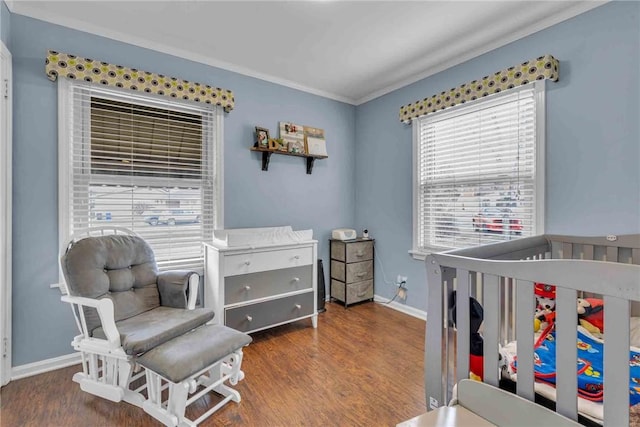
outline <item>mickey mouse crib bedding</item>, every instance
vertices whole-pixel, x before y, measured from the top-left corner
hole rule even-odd
[[[604,376],[604,342],[603,301],[597,298],[577,299],[578,322],[576,347],[577,351],[576,374],[577,378],[578,408],[580,414],[599,423],[603,418]],[[555,402],[556,364],[557,351],[555,325],[555,286],[536,283],[534,287],[536,302],[534,361],[535,392]],[[483,371],[483,340],[479,331],[484,315],[483,307],[473,296],[470,300],[470,378],[482,381]],[[629,403],[631,407],[640,403],[640,317],[630,318],[631,345],[629,353]],[[517,382],[517,341],[513,341],[500,348],[501,378]],[[454,290],[451,301],[451,316],[455,326],[456,312],[455,306],[456,294]],[[636,424],[640,424],[640,405],[631,414]],[[544,319],[544,328],[540,329],[540,319]]]
[[[633,321],[632,311],[640,307],[640,235],[593,237],[543,235],[490,245],[429,255],[426,260],[429,297],[425,353],[425,383],[427,406],[430,410],[444,404],[451,398],[453,384],[470,376],[473,343],[471,338],[477,331],[470,329],[475,310],[470,298],[478,298],[484,310],[483,338],[482,381],[497,386],[504,368],[504,375],[517,380],[515,387],[518,395],[533,401],[537,393],[554,398],[557,412],[576,420],[579,412],[606,425],[625,425],[636,422],[634,414],[638,404],[629,409],[638,377],[637,366],[629,366],[640,352],[631,341]],[[545,328],[534,335],[532,324],[536,316],[534,283],[552,283],[557,285],[557,293],[555,327],[535,346]],[[578,326],[577,305],[578,297],[600,295],[604,303],[603,318],[609,328],[603,343],[590,323]],[[457,320],[455,329],[449,309],[454,289],[458,295],[454,303]],[[603,353],[604,359],[587,359],[596,352]],[[596,371],[600,374],[600,381],[592,381]],[[584,366],[578,367],[576,362],[580,359],[585,360]],[[559,356],[554,359],[544,359],[552,353]],[[583,380],[576,377],[580,368]],[[604,403],[591,401],[600,399],[600,393]],[[540,369],[544,362],[546,371]],[[588,396],[591,400],[576,396]]]
[[[604,316],[604,304],[601,298],[577,298],[577,317],[578,321],[576,346],[577,352],[576,372],[578,397],[593,402],[602,403],[604,394]],[[555,307],[556,289],[554,285],[536,283],[533,288],[536,299],[536,315],[534,319],[535,340],[534,349],[534,374],[536,382],[555,388],[557,369],[556,357],[558,356],[556,341],[557,337],[555,330]],[[640,324],[640,318],[631,318],[629,362],[629,403],[632,407],[640,402]],[[512,346],[507,347],[500,353],[504,355],[503,374],[513,381],[517,378],[517,351],[508,351]],[[585,403],[581,405],[583,414],[597,420],[603,420],[602,405],[590,405]],[[542,386],[535,389],[548,398],[555,401],[555,391]],[[541,320],[544,321],[545,329],[540,329]]]
[[[602,404],[604,395],[605,375],[603,358],[605,346],[605,341],[593,335],[585,327],[577,326],[577,353],[576,372],[578,388],[578,410],[580,414],[596,422],[601,422],[604,417]],[[546,398],[555,401],[556,397],[557,357],[557,350],[556,333],[552,329],[538,334],[534,348],[535,391]],[[628,368],[630,373],[629,384],[629,406],[633,407],[640,403],[640,342],[633,340],[629,352]],[[500,349],[500,354],[502,358],[502,377],[517,382],[517,341],[512,341]],[[630,417],[630,423],[640,424],[640,405],[631,410]],[[640,318],[632,318],[632,325],[636,325],[631,334],[640,335]]]

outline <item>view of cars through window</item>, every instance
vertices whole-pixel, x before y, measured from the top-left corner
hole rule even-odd
[[[172,210],[168,211],[155,211],[150,215],[145,217],[144,219],[146,223],[153,226],[160,225],[177,225],[199,223],[201,219],[201,215],[195,211],[183,210]]]
[[[165,259],[169,259],[177,249],[182,256],[199,257],[202,250],[201,245],[203,229],[201,189],[196,187],[163,187],[128,185],[90,185],[89,192],[88,226],[93,227],[107,224],[124,227],[134,231],[152,244],[156,258],[160,262]]]
[[[520,235],[522,232],[522,224],[520,220],[513,217],[513,213],[511,209],[507,208],[499,208],[483,208],[472,220],[474,231],[491,231],[501,233],[508,231]]]
[[[450,186],[438,188],[431,187],[428,191],[438,202],[427,222],[430,226],[428,231],[435,246],[445,248],[458,248],[510,240],[531,235],[534,219],[531,207],[533,202],[531,192],[523,188],[521,192],[514,188],[507,185],[492,183],[483,188],[475,186],[464,186],[458,185],[455,191]]]
[[[201,223],[200,189],[190,188],[147,187],[115,185],[91,185],[89,194],[90,206],[89,216],[94,221],[128,222],[134,226],[183,225]]]

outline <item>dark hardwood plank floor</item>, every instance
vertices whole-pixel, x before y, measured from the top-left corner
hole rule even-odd
[[[392,426],[426,411],[423,382],[425,322],[376,303],[369,303],[352,306],[346,310],[338,304],[328,303],[326,312],[320,314],[318,329],[312,329],[310,319],[253,334],[254,341],[244,352],[243,369],[247,377],[237,385],[243,400],[238,404],[231,402],[204,422],[202,426]],[[0,390],[0,423],[2,427],[25,426],[160,426],[158,422],[141,409],[125,403],[115,403],[84,393],[70,378],[80,369],[78,365],[11,382]],[[218,399],[215,394],[201,398],[202,405],[196,404],[186,412],[193,419],[205,411],[204,403]]]

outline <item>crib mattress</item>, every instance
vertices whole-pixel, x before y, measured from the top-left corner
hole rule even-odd
[[[503,358],[501,377],[509,380],[515,382],[517,381],[517,373],[512,370],[511,366],[517,354],[517,342],[513,341],[501,347],[500,352]],[[577,403],[578,412],[585,417],[602,425],[603,416],[603,407],[602,403],[594,402],[578,396]],[[631,351],[640,352],[640,318],[631,318]],[[556,389],[551,385],[541,382],[535,381],[534,388],[536,393],[550,400],[555,402],[556,398]],[[630,426],[635,427],[640,427],[640,404],[636,404],[630,408]],[[600,339],[590,334],[586,329],[579,327],[580,331],[596,339]],[[538,333],[535,338],[537,341]]]

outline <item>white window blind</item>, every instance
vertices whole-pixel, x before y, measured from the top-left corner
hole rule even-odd
[[[414,250],[422,253],[441,248],[460,248],[508,240],[541,232],[543,205],[541,184],[544,172],[540,173],[542,160],[544,109],[544,84],[531,84],[445,111],[414,120],[415,173],[414,180]]]
[[[218,151],[221,115],[217,107],[129,93],[79,82],[71,82],[61,79],[61,125],[64,129],[60,147],[66,158],[61,158],[61,173],[66,174],[61,181],[61,193],[65,194],[66,202],[61,208],[61,226],[67,236],[82,229],[104,225],[122,226],[131,229],[148,241],[154,251],[159,268],[163,270],[179,268],[203,270],[202,241],[209,238],[219,220],[221,183],[219,167]]]

